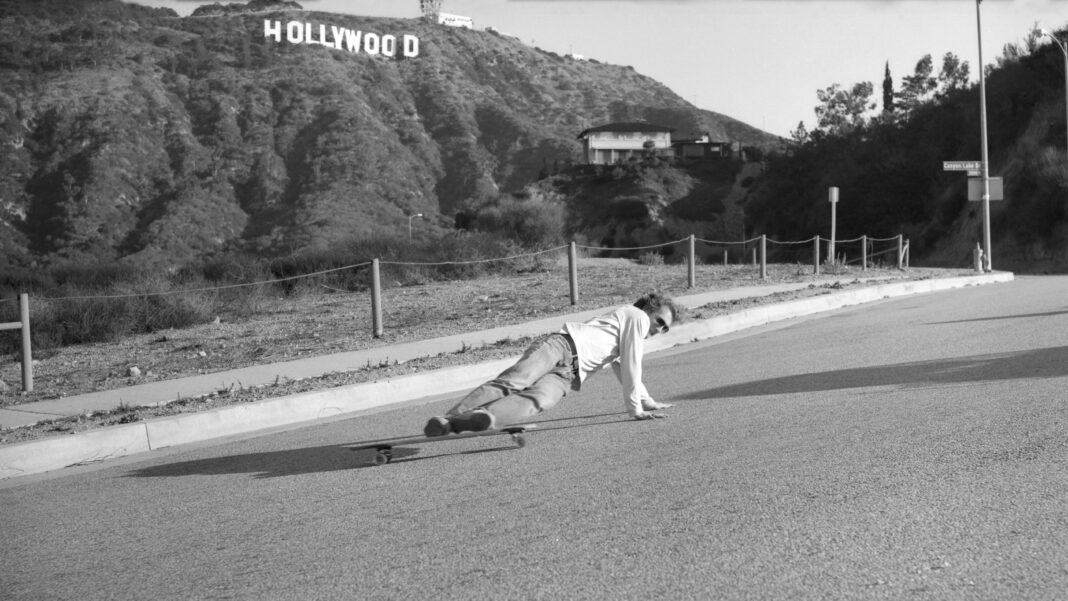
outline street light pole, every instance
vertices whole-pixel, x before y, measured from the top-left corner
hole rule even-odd
[[[976,0],[979,59],[978,65],[979,69],[980,93],[982,161],[982,196],[984,263],[984,271],[992,271],[992,256],[990,222],[989,160],[987,136],[987,116],[985,86],[985,72],[982,56],[981,0]]]
[[[412,222],[413,218],[419,217],[423,217],[423,214],[419,213],[421,214],[416,214],[408,216],[409,222],[409,240],[411,243],[412,237]]]
[[[1066,145],[1068,145],[1068,43],[1063,43],[1049,31],[1044,29],[1040,31],[1040,35],[1048,37],[1057,45],[1064,55],[1065,79],[1065,105],[1066,127]],[[1066,151],[1068,151],[1068,146],[1066,146]]]

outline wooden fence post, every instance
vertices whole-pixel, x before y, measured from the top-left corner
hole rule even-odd
[[[0,323],[0,331],[20,329],[21,333],[22,385],[25,392],[33,392],[33,377],[30,320],[28,293],[19,293],[20,321],[16,322]]]
[[[903,235],[898,233],[897,240],[897,267],[899,270],[903,269]]]
[[[570,302],[572,306],[577,305],[578,301],[578,289],[577,266],[577,248],[576,244],[573,240],[569,246],[569,274]]]
[[[383,335],[384,331],[383,325],[382,310],[380,267],[380,261],[376,257],[372,262],[372,298],[373,336],[378,339]]]
[[[862,271],[867,271],[868,253],[868,247],[867,236],[863,235],[861,238],[861,251]]]
[[[19,297],[20,308],[22,364],[23,390],[26,392],[33,392],[33,377],[30,320],[30,312],[28,294],[22,293]]]
[[[819,265],[820,261],[820,250],[819,246],[820,242],[820,237],[818,234],[814,237],[813,252],[814,270],[814,274],[819,275],[820,273],[820,269]]]
[[[760,276],[762,280],[767,280],[767,266],[766,243],[766,235],[761,235],[759,252],[760,256]]]
[[[695,238],[693,234],[690,234],[690,248],[686,258],[689,260],[689,269],[687,281],[687,287],[691,288],[697,285],[696,251],[694,250],[695,242]]]

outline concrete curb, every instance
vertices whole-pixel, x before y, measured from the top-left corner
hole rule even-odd
[[[400,362],[445,353],[454,353],[470,347],[491,344],[499,340],[527,336],[538,336],[558,329],[563,321],[585,321],[603,313],[605,307],[476,331],[424,340],[321,355],[180,378],[132,385],[125,387],[18,405],[0,410],[0,428],[11,428],[31,425],[46,420],[112,410],[121,405],[138,406],[162,405],[178,399],[202,396],[221,390],[270,384],[281,378],[292,379],[317,377],[332,372],[351,371],[365,365]],[[761,296],[808,287],[804,282],[758,286],[745,286],[722,290],[714,290],[678,298],[679,303],[702,304],[717,301]]]
[[[149,420],[135,424],[111,427],[69,436],[0,446],[0,480],[86,464],[173,446],[304,423],[417,399],[429,395],[467,390],[496,375],[512,364],[517,356],[491,362],[449,368],[387,380],[305,393],[247,404],[230,406],[203,412]],[[993,273],[984,275],[899,282],[811,298],[758,307],[740,312],[682,324],[664,336],[651,339],[646,346],[649,353],[779,321],[815,314],[889,298],[994,283],[1011,282],[1015,276],[1011,273]]]
[[[660,350],[679,344],[697,341],[775,322],[838,309],[848,306],[862,304],[894,297],[953,289],[982,284],[1011,282],[1015,279],[1013,273],[996,273],[986,275],[899,282],[822,296],[761,306],[731,314],[689,323],[672,331],[667,335],[651,341],[646,347],[651,351]]]

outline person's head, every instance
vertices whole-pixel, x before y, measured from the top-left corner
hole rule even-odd
[[[646,312],[650,319],[650,328],[647,337],[668,331],[671,326],[681,318],[681,309],[669,298],[663,297],[655,293],[651,293],[639,298],[633,305]]]

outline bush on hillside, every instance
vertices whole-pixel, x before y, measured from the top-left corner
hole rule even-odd
[[[521,200],[511,196],[501,196],[491,204],[479,210],[474,219],[474,227],[479,230],[494,233],[517,242],[526,248],[546,248],[559,245],[564,243],[565,210],[562,204],[537,197]]]
[[[31,339],[34,353],[70,345],[115,341],[129,335],[148,333],[171,328],[183,328],[207,322],[212,317],[214,306],[208,297],[187,293],[182,295],[139,296],[116,298],[99,297],[31,298]],[[19,336],[5,336],[0,339],[0,352],[9,353],[19,352]],[[12,311],[11,302],[0,305],[0,321],[17,321],[17,304]]]

